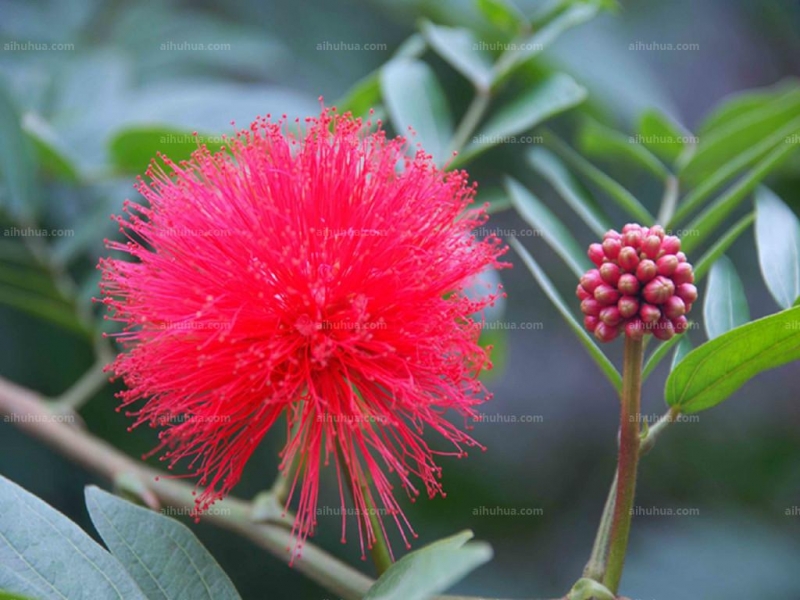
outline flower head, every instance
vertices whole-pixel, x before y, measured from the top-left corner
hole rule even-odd
[[[623,330],[628,337],[639,339],[651,332],[657,339],[666,340],[686,330],[688,323],[686,316],[697,297],[692,266],[686,261],[679,238],[666,234],[663,228],[657,225],[649,228],[634,224],[626,224],[621,233],[611,230],[605,234],[603,242],[589,245],[588,256],[597,268],[587,271],[581,279],[576,291],[581,303],[585,327],[603,342],[613,341]]]
[[[126,202],[123,216],[115,217],[129,242],[107,242],[107,247],[136,259],[101,259],[103,303],[124,327],[118,338],[124,349],[111,368],[128,386],[119,396],[137,425],[161,426],[159,451],[171,468],[180,462],[204,488],[197,496],[198,513],[229,492],[264,435],[285,414],[288,441],[281,454],[281,470],[295,463],[289,496],[299,497],[294,531],[301,542],[315,529],[320,467],[335,462],[341,496],[349,486],[358,515],[369,515],[368,506],[391,516],[408,545],[407,533],[415,535],[400,509],[389,477],[396,479],[409,496],[443,494],[435,454],[461,456],[478,443],[444,417],[448,409],[474,419],[475,406],[489,397],[477,376],[491,365],[471,316],[492,304],[502,291],[488,289],[478,297],[464,292],[484,269],[503,266],[498,259],[505,250],[498,238],[477,239],[469,232],[486,221],[485,208],[469,209],[475,189],[463,171],[441,172],[422,150],[409,158],[404,138],[387,139],[380,126],[371,134],[360,120],[324,108],[320,117],[293,126],[261,118],[229,140],[228,148],[213,155],[203,146],[188,161],[177,164],[161,155],[137,186],[148,205]],[[451,446],[449,451],[433,451],[422,437],[424,427],[437,432]],[[358,517],[362,551],[376,539],[369,517]]]

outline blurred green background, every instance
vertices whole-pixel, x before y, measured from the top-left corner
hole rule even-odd
[[[318,113],[320,95],[330,104],[386,61],[425,16],[438,23],[466,25],[479,32],[488,29],[471,1],[348,0],[169,2],[66,0],[58,2],[0,2],[0,85],[24,117],[31,136],[47,140],[51,155],[36,147],[43,169],[35,183],[45,226],[73,230],[77,235],[48,238],[65,272],[79,283],[75,295],[84,306],[96,291],[95,265],[115,227],[108,219],[133,192],[133,174],[115,167],[116,135],[132,126],[221,134],[267,113],[303,116]],[[461,461],[443,459],[447,498],[418,502],[407,511],[422,544],[468,527],[495,547],[496,558],[458,586],[465,593],[512,597],[557,596],[569,588],[584,567],[614,467],[617,408],[615,394],[515,256],[515,269],[501,273],[509,296],[503,321],[538,325],[507,332],[499,368],[486,382],[495,397],[483,412],[533,421],[477,423],[474,434],[489,450]],[[696,516],[636,516],[622,589],[634,598],[658,600],[670,598],[800,600],[800,507],[800,472],[800,372],[790,364],[753,380],[722,406],[670,429],[642,465],[637,506],[695,510]],[[542,65],[558,65],[590,90],[590,103],[584,109],[626,128],[648,107],[658,107],[691,130],[725,95],[800,75],[800,2],[761,0],[622,1],[618,14],[605,14],[559,38],[541,57]],[[0,375],[49,395],[62,394],[93,362],[89,337],[18,309],[0,306]],[[0,471],[91,530],[83,504],[83,486],[97,479],[0,421]],[[332,596],[256,546],[203,524],[195,528],[246,599],[286,598],[323,599]],[[153,447],[154,435],[142,429],[129,434],[109,386],[80,411],[90,429],[135,456]],[[728,254],[742,275],[753,318],[778,310],[759,274],[752,232],[746,233]],[[269,486],[274,478],[281,431],[273,432],[250,464],[236,494],[248,497]],[[316,543],[355,564],[360,563],[354,527],[347,546],[339,544],[339,517],[321,517]],[[543,240],[523,240],[564,291],[572,288],[571,277]],[[481,183],[495,181],[515,155],[513,146],[488,153],[471,173]],[[459,115],[468,101],[466,83],[439,59],[429,57]],[[795,210],[800,203],[798,161],[783,168],[772,185]],[[664,363],[645,389],[644,413],[663,413],[662,389],[668,366]],[[688,52],[630,51],[636,42],[693,43],[700,47]],[[526,226],[508,210],[493,217],[492,225],[511,230]],[[338,504],[333,473],[328,473],[321,505]],[[493,508],[533,510],[530,516],[487,515]],[[523,11],[532,15],[553,2],[519,2]],[[352,44],[380,44],[383,50],[353,50]],[[610,166],[615,176],[626,179],[625,165]],[[589,232],[575,229],[581,243],[593,241]],[[570,114],[557,123],[569,131]]]

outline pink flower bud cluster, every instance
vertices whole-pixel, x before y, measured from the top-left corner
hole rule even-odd
[[[585,327],[602,342],[610,342],[624,331],[627,336],[639,340],[651,332],[659,340],[667,340],[687,329],[688,323],[686,315],[697,298],[693,269],[681,250],[681,243],[678,237],[666,234],[662,226],[644,227],[637,224],[626,224],[620,233],[612,229],[606,233],[602,242],[589,245],[588,256],[597,267],[586,272],[581,278],[576,293],[581,302]]]

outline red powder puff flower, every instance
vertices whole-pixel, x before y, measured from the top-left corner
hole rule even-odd
[[[320,117],[308,119],[305,134],[291,133],[285,122],[260,119],[230,140],[228,149],[212,155],[204,146],[179,165],[161,156],[137,187],[150,206],[128,201],[118,221],[129,242],[107,242],[107,247],[133,256],[136,261],[101,259],[103,301],[125,329],[117,336],[125,350],[111,367],[129,388],[119,394],[123,407],[145,401],[130,413],[137,425],[163,426],[157,451],[173,466],[186,458],[188,477],[199,477],[198,513],[228,493],[239,480],[246,462],[269,429],[285,413],[288,441],[281,455],[281,469],[297,464],[289,498],[300,490],[295,530],[299,547],[315,527],[320,468],[334,459],[344,507],[343,481],[353,493],[362,551],[377,539],[368,515],[376,510],[391,515],[408,547],[407,533],[416,536],[396,500],[388,474],[392,472],[412,500],[423,486],[428,496],[444,495],[434,455],[463,456],[476,442],[444,417],[448,409],[474,420],[476,405],[489,398],[477,375],[490,365],[488,351],[477,344],[481,326],[470,318],[494,302],[502,291],[488,290],[478,298],[465,292],[482,270],[507,266],[498,260],[505,250],[498,238],[476,239],[470,232],[487,221],[485,209],[467,209],[476,192],[463,171],[441,172],[421,150],[409,158],[404,138],[388,139],[382,129],[370,134],[360,120],[324,108]],[[424,425],[437,431],[453,449],[434,452],[423,439]]]

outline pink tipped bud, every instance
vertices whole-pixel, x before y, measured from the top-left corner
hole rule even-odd
[[[658,339],[664,341],[671,339],[675,335],[675,331],[672,322],[666,319],[660,319],[652,328],[653,335]]]
[[[588,271],[581,277],[580,282],[581,286],[589,293],[593,293],[598,286],[603,283],[603,281],[598,270],[593,268],[592,270]]]
[[[671,320],[676,333],[680,334],[684,332],[688,329],[688,319],[684,316],[680,316]]]
[[[661,248],[665,254],[675,254],[680,251],[681,245],[680,239],[675,236],[669,235],[664,237],[661,244]]]
[[[627,319],[637,314],[639,310],[639,301],[635,298],[627,296],[623,296],[618,302],[617,308],[622,317]]]
[[[604,235],[604,241],[608,239],[615,239],[619,240],[621,236],[621,234],[615,230],[613,229],[612,229],[607,231]]]
[[[640,261],[638,253],[636,249],[627,245],[621,249],[617,259],[620,266],[626,271],[631,272],[635,271]]]
[[[657,307],[650,304],[643,304],[639,310],[639,314],[642,320],[646,323],[654,323],[661,318],[661,311]]]
[[[613,327],[619,325],[622,319],[622,316],[619,310],[616,306],[611,306],[603,308],[600,312],[599,319],[605,324]]]
[[[599,318],[595,316],[589,315],[584,316],[584,325],[587,330],[591,332],[594,332],[600,322]]]
[[[628,223],[623,226],[622,231],[623,234],[633,231],[641,231],[641,227],[639,224],[635,223]]]
[[[679,253],[676,253],[676,257],[677,257],[679,262],[682,263],[687,261],[687,257],[686,257],[685,253],[681,252],[677,252]]]
[[[659,239],[663,239],[665,235],[665,231],[663,227],[659,225],[655,225],[649,228],[649,235],[653,235],[659,237]]]
[[[591,294],[584,289],[582,285],[579,284],[576,289],[576,295],[581,301],[586,299],[592,297],[592,294]]]
[[[594,290],[594,297],[596,301],[603,305],[609,305],[616,304],[620,296],[619,290],[607,284],[601,284]]]
[[[602,265],[599,270],[602,279],[606,283],[612,286],[616,286],[620,278],[621,272],[620,268],[618,265],[609,262]]]
[[[622,240],[624,245],[632,248],[638,250],[640,247],[643,239],[643,235],[640,229],[635,230],[630,230],[624,234]]]
[[[683,300],[677,296],[670,296],[663,306],[663,310],[665,317],[672,320],[682,316],[686,313],[686,306]]]
[[[648,303],[655,304],[662,304],[675,293],[675,286],[671,279],[659,275],[647,284],[643,291],[643,296]]]
[[[622,274],[617,284],[619,291],[626,295],[631,296],[637,294],[640,288],[640,283],[636,276],[632,274]]]
[[[598,301],[592,298],[587,298],[581,302],[581,310],[585,315],[596,316],[598,315],[602,307]]]
[[[692,284],[686,283],[677,286],[675,293],[682,299],[687,306],[692,304],[697,298],[697,288]]]
[[[650,235],[642,241],[641,250],[647,258],[656,259],[661,249],[661,240],[658,236]]]
[[[658,274],[665,276],[670,276],[675,270],[679,264],[679,262],[676,256],[671,254],[667,254],[658,259],[657,263]]]
[[[625,329],[626,336],[632,339],[637,341],[642,340],[646,332],[645,323],[640,319],[633,319],[626,324]]]
[[[589,246],[587,254],[590,260],[598,267],[602,265],[604,261],[605,255],[602,245],[598,243],[594,243]]]
[[[595,336],[599,341],[604,342],[609,342],[616,338],[619,333],[619,328],[610,326],[600,321],[594,331]]]
[[[692,266],[686,262],[679,263],[672,275],[672,279],[676,285],[694,283],[694,275]]]
[[[636,270],[636,276],[641,283],[646,283],[652,280],[657,274],[657,266],[652,260],[646,259],[640,262]]]
[[[614,237],[607,237],[604,241],[602,245],[604,252],[606,257],[612,260],[616,259],[618,257],[620,250],[622,246],[620,240]]]

